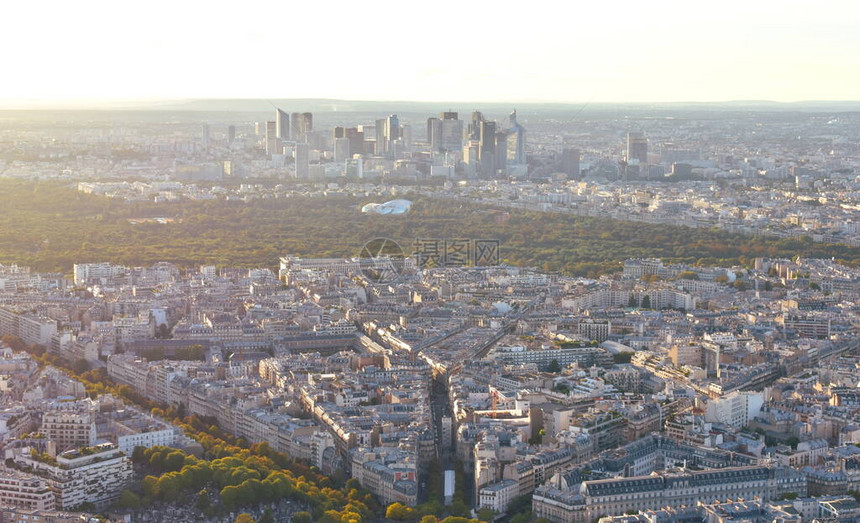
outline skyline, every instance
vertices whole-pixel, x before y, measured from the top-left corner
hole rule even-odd
[[[257,1],[238,11],[216,6],[175,5],[159,0],[140,13],[102,1],[90,2],[85,10],[76,5],[48,2],[52,17],[44,17],[45,5],[14,4],[10,18],[19,21],[0,34],[0,43],[8,50],[6,80],[0,87],[0,107],[87,107],[132,102],[196,99],[330,98],[346,100],[455,102],[474,99],[488,103],[645,103],[763,100],[781,102],[858,100],[855,71],[860,70],[860,37],[851,30],[860,23],[860,5],[833,0],[812,11],[804,2],[757,2],[753,5],[732,0],[709,12],[675,0],[648,5],[626,2],[560,8],[542,0],[526,8],[461,5],[445,0],[423,11],[385,0],[364,6],[335,1],[324,8],[305,4],[288,7],[268,1]]]

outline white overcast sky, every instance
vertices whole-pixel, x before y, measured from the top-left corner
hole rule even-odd
[[[139,99],[229,98],[334,98],[367,100],[616,102],[766,100],[860,100],[860,0],[723,0],[719,1],[523,0],[407,0],[221,1],[149,0],[145,2],[8,0],[2,7],[0,35],[3,63],[0,75],[0,101],[6,107],[30,100],[60,104]]]

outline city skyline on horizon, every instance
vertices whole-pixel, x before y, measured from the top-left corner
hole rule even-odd
[[[8,80],[0,86],[0,107],[87,107],[176,100],[299,98],[381,101],[429,101],[445,103],[479,99],[487,103],[684,103],[743,101],[857,101],[855,80],[860,61],[855,51],[860,40],[853,30],[860,22],[860,8],[854,3],[832,0],[813,10],[800,1],[744,3],[732,0],[708,12],[683,2],[668,0],[656,6],[631,3],[579,6],[573,11],[540,1],[526,9],[504,6],[492,9],[445,0],[428,10],[386,1],[361,6],[336,2],[324,9],[307,3],[288,7],[264,0],[238,11],[212,6],[175,5],[158,0],[149,9],[133,13],[106,2],[94,2],[87,7],[51,2],[53,16],[45,19],[42,6],[15,4],[11,18],[20,21],[0,35],[0,45],[16,51],[7,57]],[[279,18],[293,23],[274,24]]]

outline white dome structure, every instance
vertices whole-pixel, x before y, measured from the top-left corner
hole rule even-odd
[[[375,203],[370,203],[363,206],[361,212],[365,214],[381,214],[385,215],[389,214],[400,215],[408,213],[412,205],[412,201],[401,199],[396,199],[381,204]]]

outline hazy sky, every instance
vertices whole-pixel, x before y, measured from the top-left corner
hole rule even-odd
[[[147,1],[5,1],[0,38],[4,65],[0,77],[0,103],[6,107],[28,100],[73,101],[172,98],[332,98],[382,100],[473,101],[600,101],[860,100],[860,1],[728,0],[714,1],[513,0],[351,1],[332,0],[222,1],[153,0]]]

